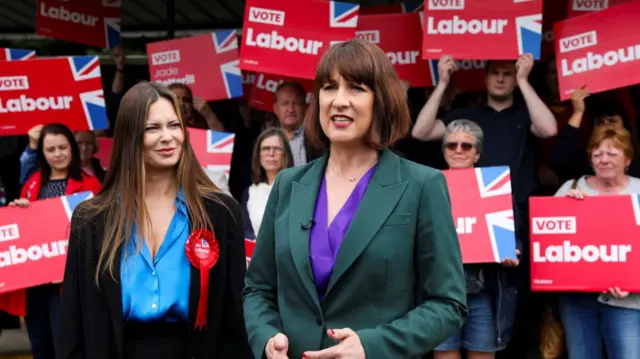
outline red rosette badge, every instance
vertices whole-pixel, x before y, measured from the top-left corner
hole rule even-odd
[[[186,244],[186,254],[188,259],[192,265],[200,270],[200,294],[198,302],[197,314],[195,328],[200,329],[206,327],[207,323],[208,298],[209,288],[209,270],[214,267],[218,260],[220,251],[219,244],[214,235],[209,229],[195,229],[190,235]]]

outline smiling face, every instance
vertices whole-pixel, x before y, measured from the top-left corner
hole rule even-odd
[[[373,117],[374,93],[370,88],[363,84],[354,83],[347,80],[335,71],[328,82],[321,86],[318,97],[320,121],[323,132],[332,143],[342,143],[346,144],[357,143],[364,143],[364,139],[372,123]]]
[[[182,153],[182,148],[184,140],[184,131],[177,114],[171,102],[164,98],[160,98],[149,106],[143,141],[145,170],[150,171],[157,170],[165,170],[171,168],[175,168],[179,161]]]
[[[479,159],[480,155],[477,150],[476,143],[476,138],[471,134],[465,131],[458,131],[450,134],[444,142],[444,157],[450,169],[472,168]]]
[[[43,139],[42,146],[44,157],[51,168],[53,172],[63,172],[68,170],[72,157],[71,145],[65,136],[61,134],[46,134]]]

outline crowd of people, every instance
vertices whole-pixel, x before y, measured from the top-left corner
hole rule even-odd
[[[640,359],[640,296],[614,286],[606,293],[530,293],[528,198],[543,195],[567,196],[579,200],[587,195],[639,193],[636,123],[640,93],[636,87],[591,95],[587,86],[575,92],[570,101],[559,101],[555,60],[535,64],[531,54],[524,54],[516,61],[487,61],[484,93],[460,93],[450,81],[457,68],[455,59],[445,55],[438,63],[438,84],[432,89],[406,89],[384,53],[378,47],[357,39],[330,47],[318,65],[313,100],[305,104],[305,90],[295,81],[282,82],[275,92],[272,114],[248,107],[244,99],[209,104],[195,97],[187,85],[175,84],[167,87],[145,81],[127,89],[124,54],[119,46],[113,50],[116,71],[107,104],[113,126],[105,132],[71,132],[63,123],[33,127],[26,139],[0,138],[0,175],[8,205],[29,208],[29,202],[91,190],[97,197],[81,204],[73,215],[64,281],[0,295],[0,311],[25,317],[33,358],[317,358],[419,358],[428,354],[437,359],[525,358],[530,348],[538,346],[545,311],[558,314],[569,359]],[[445,179],[440,170],[506,165],[510,166],[518,256],[497,264],[463,265]],[[186,127],[234,132],[236,137],[228,183],[199,166],[189,142]],[[98,136],[113,136],[114,146],[110,168],[104,169],[95,157]],[[248,270],[245,263],[244,238],[257,240]]]

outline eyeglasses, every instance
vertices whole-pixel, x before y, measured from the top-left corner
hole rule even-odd
[[[260,149],[261,153],[265,154],[268,153],[272,152],[278,154],[283,152],[283,148],[278,146],[262,146]]]
[[[469,142],[449,142],[445,143],[445,148],[448,150],[452,151],[456,151],[459,147],[461,148],[463,152],[467,152],[473,149],[474,148],[474,144]]]

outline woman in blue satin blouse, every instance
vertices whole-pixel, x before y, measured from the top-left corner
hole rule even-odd
[[[241,209],[235,201],[218,190],[197,162],[180,114],[178,101],[168,89],[155,83],[140,83],[126,93],[121,102],[116,122],[112,161],[101,192],[97,197],[79,205],[72,217],[68,253],[62,292],[58,351],[56,357],[61,359],[80,358],[164,358],[169,359],[192,358],[251,358],[242,313],[241,294],[246,267]]]
[[[416,359],[427,353],[460,328],[467,313],[464,275],[460,250],[452,217],[446,182],[441,172],[400,158],[388,149],[394,142],[408,133],[410,121],[405,93],[394,69],[384,52],[374,45],[360,39],[333,45],[322,57],[316,72],[315,96],[305,119],[305,133],[313,146],[329,149],[326,155],[310,163],[281,171],[274,182],[266,207],[245,282],[244,307],[248,336],[255,358],[281,359],[288,358],[326,359]]]

